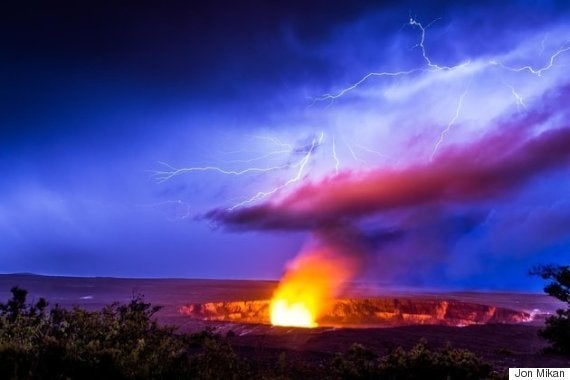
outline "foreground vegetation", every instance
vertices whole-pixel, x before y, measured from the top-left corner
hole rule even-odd
[[[139,297],[124,305],[113,304],[95,312],[74,308],[69,310],[58,307],[48,308],[48,304],[43,298],[33,304],[27,304],[25,290],[15,287],[12,291],[12,298],[5,304],[0,304],[0,379],[7,379],[252,379],[297,379],[301,378],[350,379],[386,378],[391,379],[477,379],[490,377],[491,367],[470,352],[449,347],[431,352],[423,341],[407,352],[399,348],[382,357],[358,344],[353,345],[348,352],[327,360],[308,362],[288,358],[284,352],[275,359],[264,362],[240,357],[225,339],[208,330],[195,334],[178,334],[173,327],[159,326],[152,316],[159,310]]]
[[[549,282],[543,290],[549,295],[558,299],[566,304],[566,309],[558,309],[554,315],[547,318],[544,328],[540,330],[539,335],[549,341],[551,345],[550,349],[555,352],[567,355],[570,355],[570,266],[557,266],[549,265],[535,268],[530,272],[541,277]]]

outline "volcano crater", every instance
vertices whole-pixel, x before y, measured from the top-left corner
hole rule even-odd
[[[531,321],[533,317],[529,313],[501,307],[466,302],[450,299],[431,299],[407,297],[375,297],[371,298],[348,298],[336,299],[328,303],[324,313],[316,319],[319,327],[390,327],[410,325],[428,325],[465,326],[477,324],[502,323],[518,323]],[[196,303],[183,306],[179,308],[179,312],[192,318],[204,321],[213,321],[252,324],[270,324],[270,300],[250,300],[243,301]]]

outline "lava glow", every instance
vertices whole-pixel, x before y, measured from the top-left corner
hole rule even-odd
[[[301,300],[295,302],[287,299],[282,299],[281,298],[272,300],[271,307],[271,323],[274,325],[285,326],[308,327],[316,327],[317,325],[314,315],[306,304]]]
[[[324,314],[333,298],[337,296],[346,282],[352,278],[354,271],[354,265],[352,261],[341,255],[337,254],[334,249],[327,249],[310,250],[304,251],[291,263],[281,281],[272,299],[270,307],[270,317],[272,325],[306,327],[318,327],[318,318]]]

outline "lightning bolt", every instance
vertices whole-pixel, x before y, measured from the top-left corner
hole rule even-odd
[[[420,30],[419,42],[413,47],[419,47],[423,59],[425,63],[425,67],[403,71],[385,72],[372,72],[365,75],[360,80],[336,93],[327,93],[314,99],[313,103],[317,101],[328,100],[333,101],[338,98],[357,88],[372,77],[392,76],[392,77],[408,75],[419,72],[433,72],[447,70],[452,70],[469,65],[470,60],[455,66],[442,66],[434,63],[428,54],[425,44],[426,34],[426,30],[435,22],[440,19],[435,19],[425,27],[418,21],[411,16],[407,24]],[[570,50],[570,46],[563,46],[551,55],[546,65],[540,68],[535,68],[529,65],[518,67],[510,67],[496,60],[492,60],[481,66],[480,70],[489,66],[499,66],[505,69],[515,72],[527,71],[533,75],[542,76],[544,72],[552,68],[559,56]],[[455,113],[441,133],[434,147],[431,157],[432,160],[452,127],[456,122],[462,109],[464,99],[468,91],[471,81],[471,79],[466,89],[458,99]],[[519,109],[527,107],[523,98],[512,85],[508,85]],[[347,143],[348,149],[355,160],[364,163],[366,162],[358,157],[351,145]],[[541,41],[542,50],[543,52],[546,37]]]
[[[434,23],[441,19],[440,18],[433,20],[428,26],[424,27],[421,23],[417,22],[414,18],[410,18],[408,23],[410,26],[414,26],[420,29],[421,33],[420,34],[420,41],[413,47],[420,47],[422,54],[422,56],[428,67],[436,70],[451,69],[451,67],[445,66],[440,66],[433,63],[427,54],[425,46],[426,29]]]
[[[446,135],[450,131],[452,127],[455,123],[460,115],[463,104],[464,99],[468,92],[471,82],[469,82],[463,93],[459,96],[456,108],[455,113],[448,123],[445,129],[441,133],[439,138],[434,147],[433,151],[431,155],[430,160],[432,160],[436,154],[440,146],[443,142]]]
[[[227,175],[239,176],[251,173],[261,173],[268,172],[290,168],[292,166],[287,164],[263,168],[257,167],[253,167],[240,170],[231,170],[216,166],[192,167],[176,168],[165,162],[159,161],[158,163],[171,170],[159,171],[153,171],[153,176],[157,181],[158,183],[162,183],[182,174],[192,172],[203,172],[212,171]]]
[[[517,105],[517,110],[518,108],[520,112],[521,107],[525,109],[526,109],[526,105],[524,101],[524,99],[516,90],[513,86],[507,83],[505,83],[505,87],[506,85],[511,91],[511,93],[513,96]]]
[[[294,149],[292,145],[288,143],[286,143],[282,140],[277,137],[273,136],[256,135],[252,135],[254,136],[251,136],[251,139],[263,140],[268,141],[275,145],[280,147],[285,148],[290,151]]]
[[[360,80],[336,93],[327,93],[313,99],[313,100],[310,106],[316,103],[316,102],[328,100],[332,102],[358,87],[373,77],[392,77],[407,76],[416,73],[433,71],[452,70],[469,65],[471,61],[463,62],[455,66],[441,66],[434,63],[427,54],[425,43],[426,29],[440,19],[436,19],[431,22],[425,27],[419,22],[413,18],[410,18],[407,24],[420,30],[420,35],[419,42],[412,48],[419,47],[423,58],[426,64],[426,67],[412,69],[392,72],[388,71],[380,72],[371,72],[362,77]]]
[[[336,93],[327,93],[318,97],[313,99],[313,104],[318,101],[328,100],[333,101],[356,89],[372,77],[383,77],[390,76],[392,77],[410,75],[418,72],[433,72],[447,70],[453,70],[470,65],[470,60],[455,66],[442,66],[434,63],[428,54],[425,44],[426,34],[426,30],[435,22],[440,19],[435,19],[425,27],[411,16],[407,24],[420,30],[419,42],[413,47],[418,47],[425,63],[425,67],[402,71],[387,72],[372,72],[365,75],[360,80]],[[490,66],[498,66],[514,72],[521,72],[526,71],[540,77],[545,72],[553,67],[557,59],[564,53],[570,51],[570,47],[565,43],[562,47],[552,54],[548,60],[547,64],[540,68],[536,68],[530,65],[519,67],[510,67],[496,60],[492,60],[481,66],[480,69]],[[464,93],[460,96],[458,100],[455,114],[441,133],[434,147],[431,157],[433,159],[443,141],[459,117],[463,104],[464,99],[468,91],[469,84]],[[507,85],[515,99],[518,109],[527,108],[524,99],[516,90],[513,85]],[[364,163],[366,162],[358,157],[351,145],[347,143],[347,146],[353,158],[357,161]],[[543,50],[546,38],[546,35],[541,42],[542,49],[541,54]]]
[[[390,158],[388,156],[378,151],[372,149],[363,145],[353,142],[351,142],[351,145],[353,145],[359,149],[366,152],[370,153],[382,158],[386,159]]]
[[[326,100],[334,101],[336,99],[341,97],[347,93],[355,89],[372,77],[382,77],[386,76],[390,77],[394,77],[406,75],[409,75],[416,72],[425,71],[424,69],[414,69],[410,70],[393,72],[372,72],[367,74],[358,81],[352,85],[336,93],[327,93],[313,99],[313,104],[316,102]]]
[[[308,150],[305,156],[299,161],[298,165],[298,169],[295,175],[291,178],[281,185],[273,188],[267,191],[263,191],[259,192],[252,197],[248,199],[238,203],[227,209],[231,211],[237,208],[247,205],[274,194],[298,182],[302,179],[305,168],[316,149],[321,145],[324,138],[324,132],[321,132],[320,137],[312,140],[311,146]]]
[[[568,51],[570,51],[570,46],[563,46],[554,53],[550,57],[546,65],[540,68],[535,68],[529,65],[524,66],[520,67],[514,67],[508,66],[499,61],[493,60],[489,62],[492,66],[493,65],[499,66],[507,70],[515,72],[520,72],[527,71],[530,73],[539,77],[543,75],[544,72],[550,69],[554,66],[555,62],[559,56]]]
[[[336,150],[335,138],[333,135],[332,140],[332,152],[333,158],[335,162],[335,171],[337,175],[339,171],[340,162],[338,158]]]
[[[290,154],[294,151],[290,150],[276,150],[278,151],[273,151],[266,154],[251,158],[247,159],[241,159],[227,160],[224,162],[229,163],[249,163],[262,160],[269,159],[275,156],[281,156],[285,154]]]
[[[349,144],[346,140],[344,141],[346,146],[354,160],[363,164],[366,165],[369,163],[357,156],[351,144]]]
[[[251,163],[257,161],[278,159],[286,155],[294,154],[294,149],[292,145],[284,142],[279,138],[272,136],[262,136],[254,135],[250,136],[249,140],[262,140],[267,141],[280,148],[251,158],[241,159],[216,159],[225,164],[238,164]],[[226,151],[222,151],[220,150],[217,152],[225,156],[233,156],[237,154],[249,153],[253,153],[256,151],[249,149],[238,149],[240,150]]]
[[[232,210],[254,202],[276,193],[294,184],[302,179],[307,165],[318,147],[322,145],[325,135],[322,131],[319,137],[313,138],[310,146],[300,160],[293,164],[289,163],[285,164],[266,167],[249,167],[241,169],[229,169],[218,166],[198,166],[177,168],[163,161],[159,161],[160,165],[164,166],[167,170],[162,170],[152,171],[152,176],[159,184],[170,180],[180,175],[193,172],[214,172],[225,175],[232,176],[240,176],[258,173],[265,173],[290,169],[296,169],[295,174],[282,184],[266,191],[260,191],[250,198],[239,202],[228,209]],[[272,136],[253,136],[252,139],[258,139],[267,141],[284,149],[273,151],[263,155],[248,159],[236,160],[230,162],[249,163],[287,153],[294,153],[295,149],[292,145]],[[333,137],[332,143],[334,156],[337,163],[336,167],[338,172],[339,162],[336,153],[336,145]],[[245,150],[239,150],[238,154]]]

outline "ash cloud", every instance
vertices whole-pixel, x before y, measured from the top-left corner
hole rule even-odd
[[[350,264],[352,276],[370,277],[392,283],[405,283],[416,286],[437,285],[437,278],[446,286],[451,286],[455,280],[465,285],[465,278],[476,278],[472,272],[483,273],[509,255],[516,257],[526,250],[521,245],[532,247],[531,258],[550,244],[564,241],[568,234],[559,228],[543,234],[546,227],[536,229],[536,219],[542,220],[544,226],[558,225],[568,217],[563,211],[558,212],[560,218],[550,219],[551,212],[532,215],[518,227],[506,228],[508,243],[499,237],[503,234],[501,227],[486,225],[496,220],[493,206],[505,204],[534,180],[552,174],[556,175],[570,164],[570,127],[545,131],[533,137],[522,133],[521,128],[511,128],[504,132],[492,134],[466,146],[454,146],[443,151],[431,162],[414,164],[400,169],[380,168],[366,172],[346,172],[319,182],[304,185],[280,201],[270,200],[255,206],[230,211],[218,209],[210,212],[207,217],[231,230],[311,231],[314,239],[321,247],[334,253],[333,258]],[[499,225],[513,225],[513,218],[504,215],[497,220]]]
[[[394,210],[403,210],[433,204],[473,204],[503,197],[515,192],[527,182],[544,173],[565,167],[570,163],[570,126],[546,131],[534,137],[521,136],[521,131],[517,129],[488,136],[466,146],[456,146],[443,151],[430,162],[411,165],[401,169],[381,168],[366,172],[345,172],[317,183],[304,185],[280,201],[268,201],[262,204],[233,211],[215,210],[208,213],[207,217],[233,229],[274,230],[313,230],[335,221],[353,222],[359,219]]]

